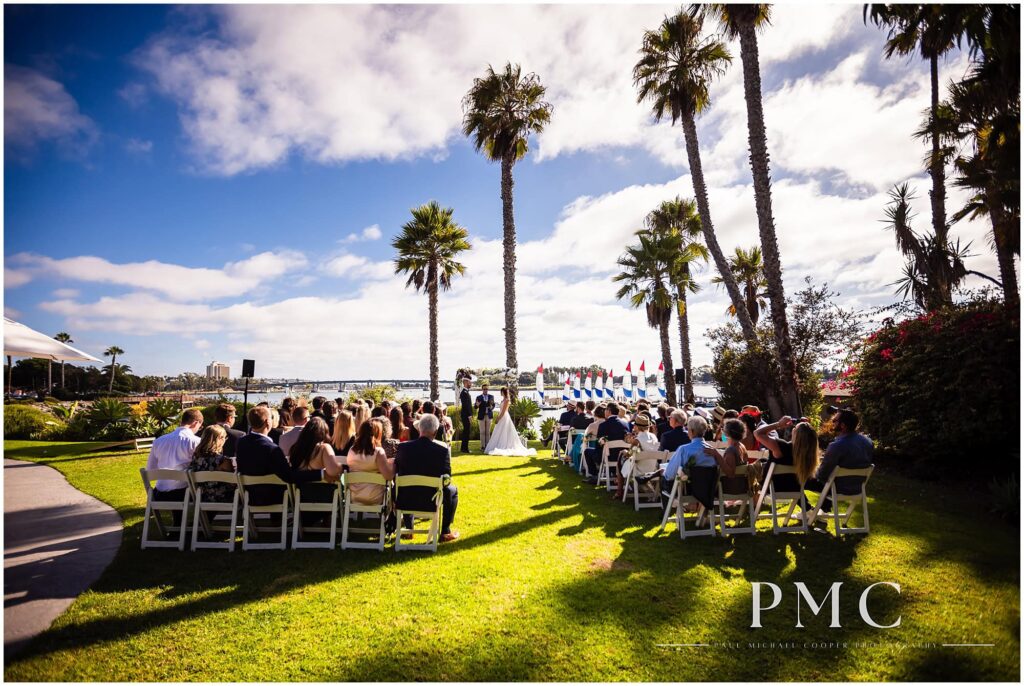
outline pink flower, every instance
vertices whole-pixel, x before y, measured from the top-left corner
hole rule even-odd
[[[886,361],[891,361],[893,357],[893,352],[891,348],[886,348],[882,350],[881,349],[880,354],[881,358]]]

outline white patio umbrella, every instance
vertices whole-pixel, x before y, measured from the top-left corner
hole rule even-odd
[[[101,362],[101,360],[32,329],[22,324],[5,317],[4,322],[4,355],[10,357],[29,357],[47,359],[53,361],[88,361]]]

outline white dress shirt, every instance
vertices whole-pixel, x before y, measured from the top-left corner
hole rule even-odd
[[[192,460],[195,449],[199,444],[201,440],[188,426],[183,426],[154,440],[149,455],[147,463],[147,470],[164,469],[182,471],[187,470]],[[160,491],[168,491],[187,487],[187,481],[157,480],[156,489]]]
[[[656,436],[652,433],[648,431],[641,431],[635,437],[639,444],[640,449],[644,451],[656,451],[660,450],[660,444]]]

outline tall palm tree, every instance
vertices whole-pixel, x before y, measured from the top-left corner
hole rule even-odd
[[[624,282],[615,296],[619,299],[628,299],[634,308],[645,308],[649,326],[658,330],[659,334],[666,385],[666,401],[671,405],[676,405],[676,393],[669,335],[669,326],[674,300],[670,279],[671,266],[679,253],[678,240],[671,234],[642,230],[635,233],[640,242],[626,248],[626,252],[616,261],[624,270],[612,278],[614,282]]]
[[[116,359],[118,355],[122,355],[126,352],[117,346],[112,346],[105,350],[103,355],[111,357],[110,374],[108,392],[112,392],[115,374],[117,370]]]
[[[753,324],[742,308],[742,297],[715,234],[710,211],[707,189],[703,174],[695,118],[710,106],[709,83],[725,71],[732,58],[723,43],[703,36],[703,19],[699,16],[681,12],[664,20],[657,30],[645,31],[638,61],[633,70],[633,81],[638,90],[638,102],[650,101],[655,119],[659,120],[670,114],[672,123],[681,122],[683,130],[690,172],[704,240],[725,283],[726,289],[732,302],[739,305],[739,322],[748,345],[755,348],[758,344]]]
[[[501,194],[503,210],[503,257],[506,367],[518,370],[516,331],[515,298],[516,239],[513,203],[513,167],[528,151],[528,138],[531,133],[540,134],[551,118],[552,106],[543,99],[546,90],[535,73],[522,74],[520,66],[507,63],[502,73],[496,73],[489,64],[484,77],[474,79],[473,84],[463,101],[463,134],[472,139],[475,150],[483,152],[488,160],[501,162]],[[511,389],[514,395],[517,389],[517,380],[513,379]]]
[[[74,342],[71,336],[66,332],[60,332],[54,336],[54,339],[65,344],[69,344]],[[61,360],[61,387],[65,388],[65,361]]]
[[[739,39],[740,45],[746,106],[751,169],[755,196],[755,203],[775,340],[781,370],[780,389],[783,403],[788,413],[801,413],[796,366],[789,330],[781,265],[772,207],[770,171],[763,111],[757,32],[770,22],[771,5],[766,4],[713,4],[709,5],[694,5],[692,11],[700,13],[707,12],[716,18],[726,36]]]
[[[730,267],[737,281],[742,284],[746,309],[755,325],[759,319],[761,311],[767,307],[765,290],[767,283],[765,276],[761,250],[757,245],[747,250],[737,247],[734,256],[730,258]],[[727,310],[728,314],[735,316],[736,312],[734,306],[730,305]],[[722,283],[720,278],[714,277],[712,283]]]
[[[947,4],[865,4],[864,9],[864,21],[889,29],[883,53],[887,59],[895,55],[905,56],[918,52],[930,63],[930,116],[933,121],[939,116],[939,58],[954,47],[958,46],[969,26],[980,19],[978,6]],[[929,173],[932,179],[931,200],[933,233],[941,242],[948,228],[945,205],[945,172],[939,136],[933,134],[931,154],[929,160]]]
[[[450,289],[453,277],[464,274],[467,267],[456,260],[459,254],[471,248],[467,230],[453,221],[453,208],[443,208],[434,200],[426,204],[411,210],[413,218],[402,227],[402,233],[393,239],[392,246],[397,252],[395,260],[395,274],[409,274],[406,286],[413,286],[417,292],[426,291],[428,298],[429,320],[430,380],[430,398],[435,401],[439,399],[438,330],[438,288],[446,291]]]
[[[702,235],[702,228],[696,204],[693,200],[683,200],[678,197],[663,202],[647,216],[646,223],[648,230],[673,234],[680,241],[677,257],[670,269],[670,278],[675,287],[675,300],[681,347],[682,367],[687,372],[683,380],[683,394],[686,402],[694,402],[692,371],[692,358],[690,349],[687,294],[698,292],[699,286],[691,273],[691,264],[698,260],[708,262],[710,252],[699,240]]]

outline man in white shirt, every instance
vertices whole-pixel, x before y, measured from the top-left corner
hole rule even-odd
[[[154,440],[148,457],[147,470],[158,469],[184,471],[189,468],[195,449],[201,441],[198,433],[203,424],[203,415],[198,409],[189,409],[183,413],[180,425],[177,429]],[[154,500],[178,501],[183,499],[185,490],[188,485],[186,480],[173,480],[161,479],[156,482]],[[175,526],[180,524],[181,512],[173,512]]]
[[[309,410],[305,407],[298,406],[293,408],[291,416],[293,425],[279,437],[278,445],[286,457],[289,457],[290,451],[296,442],[304,426],[308,423],[309,417]]]

